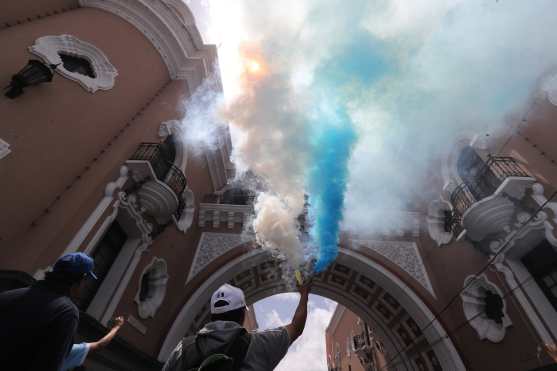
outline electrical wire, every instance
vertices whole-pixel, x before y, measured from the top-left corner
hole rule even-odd
[[[543,204],[538,207],[534,213],[517,229],[514,232],[494,255],[492,255],[484,267],[481,268],[474,276],[478,276],[482,274],[493,264],[495,260],[501,253],[505,251],[507,246],[514,238],[521,231],[536,217],[539,212],[543,210],[550,201],[557,195],[557,190]],[[465,284],[463,288],[458,291],[440,311],[424,327],[420,329],[422,333],[437,321],[444,312],[459,298],[461,293],[468,288],[468,287],[472,282],[472,279]],[[385,367],[389,366],[395,360],[404,352],[405,352],[416,343],[414,338],[411,343],[397,352],[393,358],[389,361]]]

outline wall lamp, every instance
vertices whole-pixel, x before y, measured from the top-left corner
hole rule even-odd
[[[58,65],[50,64],[48,65],[38,60],[31,59],[25,67],[16,74],[12,76],[12,79],[10,83],[5,89],[5,96],[11,99],[18,97],[24,93],[23,89],[26,87],[40,84],[45,82],[49,82],[53,79],[54,71]]]

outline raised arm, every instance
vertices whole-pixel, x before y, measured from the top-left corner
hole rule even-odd
[[[95,351],[106,346],[111,342],[118,332],[124,323],[124,317],[120,316],[115,318],[115,323],[111,330],[102,338],[96,342],[88,343],[89,347],[89,352]]]
[[[307,310],[308,298],[311,284],[308,283],[298,288],[301,296],[299,303],[294,315],[291,323],[286,326],[290,341],[292,343],[301,335],[304,329],[307,317]]]

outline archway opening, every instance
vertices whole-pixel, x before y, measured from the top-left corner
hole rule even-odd
[[[374,261],[352,250],[341,248],[335,263],[324,272],[313,277],[312,293],[327,298],[340,304],[349,309],[375,330],[381,338],[385,340],[384,344],[387,352],[396,356],[396,361],[391,363],[390,369],[403,370],[417,370],[421,361],[429,359],[426,370],[436,370],[435,364],[443,369],[464,370],[464,366],[450,338],[440,323],[433,321],[430,326],[426,326],[434,319],[433,313],[418,295],[396,276]],[[293,285],[284,280],[281,264],[265,251],[260,249],[255,249],[225,264],[200,285],[182,308],[170,329],[159,354],[159,360],[164,361],[183,336],[195,333],[199,329],[209,320],[209,300],[211,293],[224,283],[228,282],[243,289],[249,305],[276,294],[288,292],[292,292]]]

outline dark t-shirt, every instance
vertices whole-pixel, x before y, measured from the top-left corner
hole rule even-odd
[[[68,296],[56,287],[41,281],[32,287],[8,291],[0,294],[0,370],[26,370],[58,371],[72,344],[79,320],[79,311]]]

